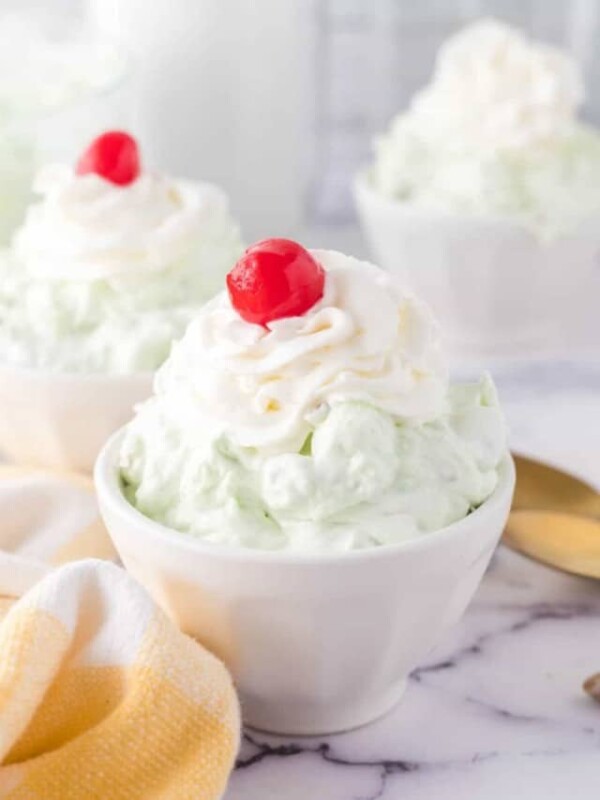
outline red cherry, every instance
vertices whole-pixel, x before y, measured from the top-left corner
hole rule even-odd
[[[81,175],[95,173],[113,184],[124,186],[132,183],[140,175],[140,163],[137,141],[126,132],[118,131],[109,131],[94,139],[80,158],[76,166],[76,174]]]
[[[264,326],[276,319],[302,315],[314,305],[323,295],[325,275],[323,268],[306,249],[294,241],[283,239],[266,239],[255,244],[246,250],[226,278],[227,286],[232,305],[246,321]]]

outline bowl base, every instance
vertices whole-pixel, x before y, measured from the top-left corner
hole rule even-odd
[[[324,736],[346,732],[366,725],[384,716],[398,704],[404,695],[408,681],[404,679],[400,683],[396,683],[389,692],[375,700],[370,699],[359,704],[333,712],[315,713],[311,715],[293,712],[287,714],[283,708],[265,710],[264,704],[259,701],[246,699],[240,691],[243,721],[245,726],[255,731],[283,736]]]

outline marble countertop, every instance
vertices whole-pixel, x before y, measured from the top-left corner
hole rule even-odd
[[[600,707],[582,692],[581,683],[591,673],[600,671],[600,582],[580,579],[544,567],[501,547],[462,622],[414,673],[402,703],[381,720],[352,732],[331,737],[286,739],[248,731],[225,800],[460,800],[471,798],[490,800],[598,800],[600,796]],[[511,428],[513,447],[572,469],[600,487],[600,364],[555,363],[531,364],[499,371],[497,379]]]

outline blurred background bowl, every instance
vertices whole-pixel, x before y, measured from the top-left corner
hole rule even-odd
[[[399,276],[415,293],[429,304],[440,321],[444,335],[453,354],[464,359],[511,358],[551,356],[558,351],[571,330],[578,326],[582,311],[582,299],[589,297],[593,287],[594,270],[600,258],[600,218],[582,225],[577,233],[545,242],[524,227],[508,220],[468,216],[424,209],[386,198],[371,187],[367,170],[355,178],[355,198],[360,219],[375,260],[382,266]]]
[[[120,376],[64,374],[0,365],[0,454],[19,464],[91,473],[96,458],[107,438],[131,418],[135,404],[145,400],[151,393],[153,375],[144,373]]]

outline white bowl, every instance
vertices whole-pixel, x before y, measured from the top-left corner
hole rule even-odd
[[[152,393],[152,373],[140,373],[127,376],[87,375],[60,373],[0,365],[0,454],[20,464],[86,472],[91,472],[96,458],[106,440],[131,418],[135,404],[144,400]]]
[[[580,318],[592,280],[594,267],[600,254],[600,220],[592,220],[581,226],[577,233],[545,242],[524,227],[502,218],[482,218],[420,209],[411,204],[387,199],[371,187],[366,170],[358,175],[354,185],[355,201],[368,242],[378,263],[397,274],[423,299],[431,306],[447,336],[450,350],[457,355],[489,358],[533,356],[548,353],[559,348],[568,332],[581,324]]]
[[[499,484],[493,495],[475,512],[445,529],[402,544],[332,555],[298,555],[219,546],[178,533],[146,518],[129,504],[122,493],[118,473],[118,455],[123,436],[121,431],[106,444],[95,467],[95,480],[102,518],[125,565],[183,630],[201,641],[229,666],[239,690],[245,723],[266,731],[291,734],[321,734],[350,729],[370,721],[388,711],[402,696],[409,673],[462,615],[480,581],[504,527],[513,494],[515,475],[512,460],[507,456],[501,467]]]

